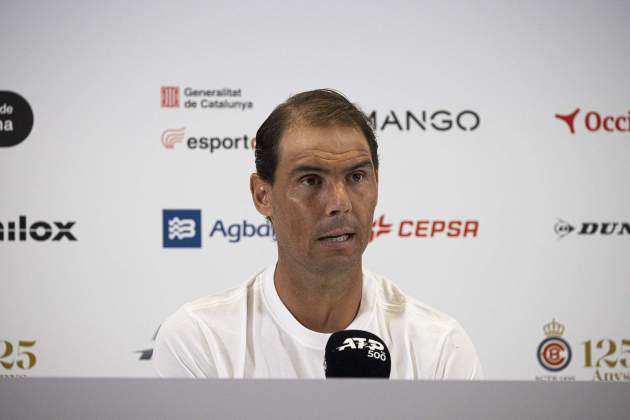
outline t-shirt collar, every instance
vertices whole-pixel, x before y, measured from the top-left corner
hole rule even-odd
[[[327,342],[331,334],[317,332],[309,329],[302,325],[292,314],[280,299],[274,284],[275,263],[260,274],[262,282],[264,299],[273,317],[283,330],[289,334],[298,341],[309,347],[320,349],[324,349]],[[350,329],[367,330],[375,307],[375,298],[374,283],[370,276],[364,271],[363,276],[362,298],[358,312],[355,318],[346,329]]]

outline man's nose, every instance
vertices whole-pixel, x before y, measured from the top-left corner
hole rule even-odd
[[[339,183],[335,183],[330,186],[329,191],[327,195],[327,215],[335,215],[347,213],[351,211],[352,207],[351,201],[345,184],[346,183],[340,182]]]

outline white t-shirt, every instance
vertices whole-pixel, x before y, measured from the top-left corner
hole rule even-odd
[[[274,285],[275,264],[261,272],[240,287],[206,297],[184,305],[163,323],[157,337],[153,357],[153,363],[159,375],[166,377],[257,378],[325,378],[323,363],[325,346],[330,335],[309,330],[297,321],[280,300]],[[391,353],[391,379],[482,379],[482,370],[473,344],[458,322],[448,316],[405,295],[389,280],[364,270],[362,300],[356,318],[347,328],[369,331],[381,338]]]

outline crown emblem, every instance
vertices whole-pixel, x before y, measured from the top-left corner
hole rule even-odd
[[[553,318],[552,321],[544,325],[543,330],[546,336],[553,337],[560,337],[564,333],[565,327],[564,325],[558,322],[554,319]]]

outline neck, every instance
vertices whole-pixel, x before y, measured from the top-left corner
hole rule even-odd
[[[362,270],[360,262],[342,270],[318,271],[313,271],[298,264],[292,264],[279,256],[274,276],[274,284],[281,301],[298,321],[307,328],[316,332],[329,333],[345,329],[355,318],[361,302],[362,292]]]

